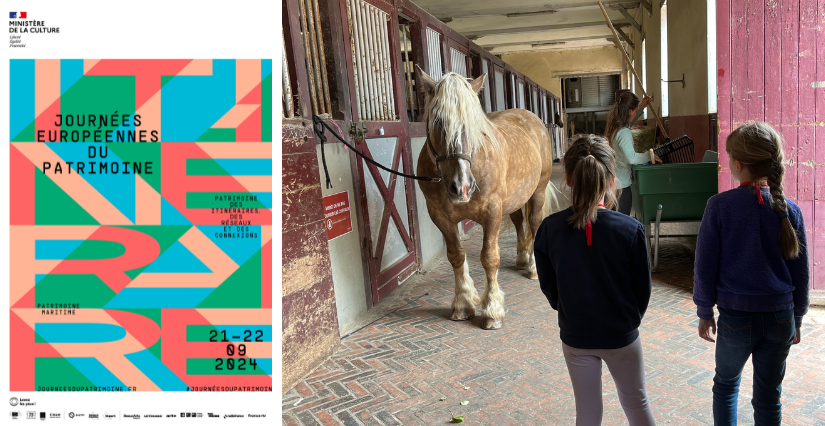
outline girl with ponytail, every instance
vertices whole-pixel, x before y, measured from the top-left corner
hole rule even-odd
[[[612,210],[616,203],[616,155],[603,137],[592,135],[579,135],[566,153],[563,161],[567,182],[571,189],[571,207],[546,218],[538,230],[534,241],[535,261],[541,288],[553,309],[557,310],[562,347],[575,395],[577,425],[600,425],[603,411],[601,383],[602,360],[606,363],[617,387],[619,399],[631,426],[654,424],[646,393],[642,348],[638,328],[647,308],[651,293],[651,279],[644,226],[633,218]]]
[[[629,215],[632,208],[632,193],[629,187],[632,183],[631,164],[643,164],[650,161],[649,153],[635,153],[633,138],[630,128],[642,114],[646,106],[651,102],[651,98],[647,97],[640,102],[639,98],[629,90],[623,89],[615,92],[615,101],[608,116],[605,132],[605,137],[610,141],[610,145],[616,153],[617,175],[620,185],[621,192],[618,204],[618,211]]]
[[[783,191],[784,163],[781,137],[770,125],[760,122],[750,122],[733,131],[727,138],[726,149],[730,157],[729,167],[734,178],[742,184],[738,188],[719,194],[709,199],[701,225],[697,243],[694,279],[694,300],[700,320],[698,331],[700,337],[716,344],[716,372],[713,389],[713,411],[716,424],[736,424],[738,389],[742,371],[749,357],[753,356],[754,386],[752,402],[756,424],[781,424],[781,387],[790,346],[801,341],[801,323],[809,305],[809,269],[804,220],[798,206],[786,197]],[[715,342],[710,333],[717,333],[713,309],[715,304],[719,311],[719,342]]]

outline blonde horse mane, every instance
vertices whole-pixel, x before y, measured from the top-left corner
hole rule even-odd
[[[497,153],[501,155],[501,147],[495,133],[495,124],[490,121],[482,108],[478,97],[467,80],[461,75],[454,73],[449,73],[436,83],[433,95],[426,108],[426,117],[431,128],[436,121],[440,122],[445,132],[447,149],[448,154],[462,151],[462,141],[467,144],[470,155],[474,155],[480,146],[486,153],[485,135],[488,139],[490,144]]]

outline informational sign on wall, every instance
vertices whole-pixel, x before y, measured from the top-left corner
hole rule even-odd
[[[352,231],[350,211],[350,207],[348,199],[348,191],[343,192],[323,197],[325,218],[325,225],[327,232],[328,240],[332,240],[336,238]]]

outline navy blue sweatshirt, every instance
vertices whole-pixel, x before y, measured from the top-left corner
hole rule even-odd
[[[569,208],[546,218],[538,230],[534,244],[536,265],[541,288],[553,309],[558,311],[561,340],[569,346],[582,349],[613,349],[625,347],[637,339],[639,326],[649,303],[652,286],[644,225],[629,216],[607,209],[600,209],[596,220],[592,225],[592,246],[587,246],[586,230],[576,228],[566,220],[574,213]]]
[[[709,198],[697,240],[694,279],[694,301],[697,306],[697,314],[702,319],[710,320],[714,317],[713,306],[749,312],[769,312],[794,308],[796,327],[800,326],[809,305],[809,267],[805,227],[800,208],[793,201],[787,200],[789,218],[799,238],[800,252],[798,259],[788,260],[783,258],[779,245],[779,238],[782,220],[772,206],[772,199],[768,188],[761,188],[764,203],[760,204],[752,186],[741,186]]]

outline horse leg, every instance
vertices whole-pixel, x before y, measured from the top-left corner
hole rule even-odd
[[[509,215],[515,227],[517,235],[517,260],[516,267],[520,270],[525,270],[529,268],[531,256],[529,252],[529,232],[524,229],[524,220],[523,209],[519,209]]]
[[[497,277],[500,260],[500,253],[498,240],[502,214],[500,212],[490,212],[487,220],[483,225],[484,235],[482,252],[481,253],[481,261],[486,273],[486,287],[481,299],[481,303],[483,311],[483,318],[482,329],[492,330],[501,328],[503,319],[505,315],[504,302],[504,294],[500,289],[497,281]]]
[[[542,215],[543,207],[545,200],[545,194],[544,187],[546,186],[546,182],[544,186],[540,186],[539,190],[535,192],[528,202],[531,204],[531,212],[528,219],[530,228],[529,239],[530,266],[528,268],[530,280],[537,280],[538,278],[537,272],[535,264],[535,259],[533,249],[534,241],[537,231],[540,226],[543,219]]]
[[[470,276],[465,251],[461,243],[458,233],[457,224],[453,223],[439,221],[435,223],[442,233],[446,241],[448,259],[453,267],[455,278],[455,295],[452,304],[452,311],[451,320],[458,321],[462,321],[472,319],[475,315],[476,306],[480,305],[479,297],[474,285],[474,281]]]

